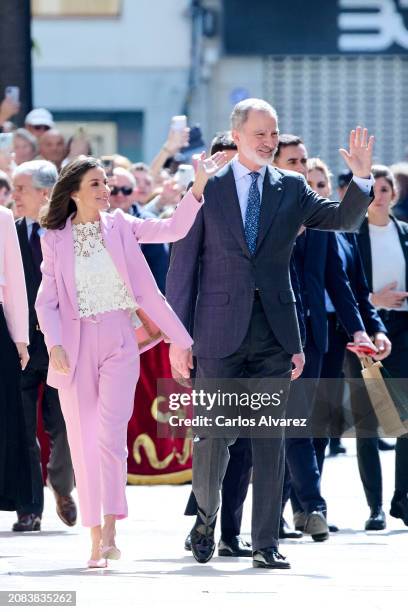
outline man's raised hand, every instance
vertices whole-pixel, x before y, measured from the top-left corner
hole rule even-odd
[[[357,125],[356,129],[350,132],[349,143],[349,151],[341,148],[339,151],[345,162],[352,172],[354,176],[362,178],[369,178],[371,172],[374,141],[374,136],[368,137],[368,130]]]

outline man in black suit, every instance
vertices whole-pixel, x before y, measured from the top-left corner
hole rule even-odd
[[[309,189],[302,176],[271,167],[279,136],[276,111],[264,100],[248,99],[235,106],[231,119],[233,137],[238,149],[238,156],[206,185],[204,205],[187,237],[173,245],[166,289],[168,300],[183,322],[190,328],[193,316],[194,351],[197,358],[197,378],[280,378],[287,381],[301,372],[304,361],[300,340],[294,297],[289,274],[289,262],[294,242],[301,225],[323,229],[354,229],[363,218],[371,198],[353,182],[341,206],[319,197]],[[284,467],[284,437],[251,439],[253,460],[253,501],[252,524],[253,561],[254,567],[289,568],[289,564],[277,550]],[[207,562],[214,553],[214,527],[219,504],[219,491],[228,463],[228,445],[237,439],[235,433],[231,438],[196,437],[193,451],[193,490],[197,500],[199,513],[191,535],[192,550],[197,562]],[[369,177],[373,139],[367,140],[367,131],[358,128],[350,135],[350,152],[341,151],[356,176]],[[170,360],[175,371],[187,378],[192,365],[192,352],[170,345]]]
[[[36,435],[37,427],[37,405],[40,387],[43,386],[42,409],[45,431],[49,434],[51,451],[47,469],[47,483],[53,492],[56,500],[58,517],[68,526],[76,524],[77,512],[71,493],[74,486],[74,478],[64,419],[61,410],[57,390],[46,385],[49,359],[42,332],[40,331],[34,306],[41,279],[40,266],[42,259],[38,221],[41,209],[46,203],[52,188],[58,177],[56,167],[50,162],[43,159],[24,163],[17,167],[13,176],[14,191],[13,196],[15,201],[17,213],[21,217],[15,222],[23,260],[29,307],[29,348],[30,360],[22,375],[22,395],[27,431],[33,486],[33,504],[17,509],[18,520],[13,526],[13,531],[40,531],[44,503],[42,470],[41,466],[40,451]]]
[[[301,377],[302,381],[309,379],[306,384],[299,380],[292,386],[289,406],[299,411],[299,406],[303,405],[302,416],[311,416],[313,409],[318,381],[320,377],[324,356],[328,347],[328,319],[326,311],[326,290],[335,307],[340,320],[350,339],[357,343],[372,343],[367,334],[341,258],[335,233],[306,229],[297,238],[294,250],[294,260],[301,288],[302,301],[305,314],[306,337],[305,352],[306,363]],[[326,520],[327,506],[320,489],[321,469],[312,437],[303,438],[286,438],[287,471],[284,489],[283,506],[286,502],[290,491],[289,481],[292,486],[291,496],[295,527],[312,536],[315,541],[323,541],[329,537],[329,527]],[[307,178],[307,150],[302,140],[297,136],[289,134],[281,134],[274,164],[282,170],[294,170]]]

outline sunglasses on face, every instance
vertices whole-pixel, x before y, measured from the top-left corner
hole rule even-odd
[[[132,194],[133,190],[133,188],[128,186],[118,187],[115,186],[111,188],[111,195],[114,196],[118,195],[121,191],[124,196],[128,196]]]
[[[31,126],[34,130],[43,131],[47,131],[51,128],[49,126],[45,125],[34,125],[36,126]]]

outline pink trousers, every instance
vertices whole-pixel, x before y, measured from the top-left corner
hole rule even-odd
[[[118,310],[81,319],[79,355],[72,383],[68,388],[59,390],[60,402],[66,425],[75,476],[82,522],[84,526],[93,527],[101,524],[102,515],[115,515],[118,520],[127,517],[127,504],[125,491],[127,476],[127,426],[133,410],[134,395],[139,373],[139,352],[134,330],[128,312]]]

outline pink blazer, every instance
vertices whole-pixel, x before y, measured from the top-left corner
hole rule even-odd
[[[192,339],[158,288],[138,243],[161,243],[177,241],[185,236],[193,224],[197,213],[204,201],[198,202],[189,191],[184,197],[171,218],[167,220],[134,218],[118,209],[111,213],[100,212],[102,234],[105,245],[121,277],[140,308],[137,313],[144,326],[137,330],[139,345],[141,352],[150,348],[164,338],[184,348],[192,346]],[[49,352],[54,345],[62,345],[67,352],[70,365],[69,375],[58,374],[50,364],[47,381],[50,386],[61,388],[69,385],[75,370],[78,355],[80,336],[80,320],[76,294],[73,239],[71,218],[68,218],[65,227],[60,230],[48,230],[42,237],[43,262],[42,267],[42,280],[36,300],[36,310],[41,329]]]
[[[19,244],[12,212],[4,207],[0,205],[0,303],[3,303],[3,307],[8,328],[10,335],[14,342],[20,342],[28,344],[28,307],[23,265]]]

